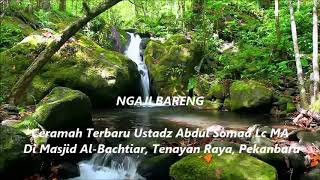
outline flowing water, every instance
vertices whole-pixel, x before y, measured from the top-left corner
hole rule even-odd
[[[144,179],[136,173],[137,167],[139,161],[127,155],[122,155],[123,158],[119,160],[118,158],[112,157],[115,155],[109,154],[95,154],[90,161],[86,161],[80,162],[79,165],[81,176],[77,178],[75,178],[76,180],[95,179]],[[144,101],[150,95],[150,91],[149,76],[147,67],[141,54],[141,50],[140,46],[142,39],[138,34],[128,33],[130,36],[130,42],[125,54],[128,58],[132,60],[137,66],[141,79],[141,87]],[[145,104],[145,106],[152,106],[152,102],[151,104]],[[104,126],[104,128],[109,127],[109,128],[112,126]]]
[[[265,115],[258,115],[238,114],[227,112],[213,112],[185,107],[158,107],[151,103],[141,107],[102,110],[94,112],[93,120],[94,120],[96,130],[103,130],[106,128],[113,130],[132,130],[136,128],[142,128],[146,130],[150,129],[155,130],[162,130],[165,128],[175,131],[182,127],[197,128],[199,127],[205,129],[210,126],[215,125],[220,125],[232,128],[244,128],[256,124],[266,125],[277,124],[278,122]],[[91,160],[80,162],[79,164],[81,176],[75,179],[79,180],[94,179],[143,179],[137,172],[137,167],[141,158],[133,157],[126,154],[95,154]],[[148,70],[141,54],[140,43],[141,45],[141,38],[138,34],[129,33],[130,37],[130,43],[126,52],[125,51],[126,56],[136,63],[141,77],[141,84],[144,98],[148,97],[150,91]]]
[[[79,167],[81,175],[77,177],[70,180],[77,180],[100,179],[120,179],[118,180],[125,179],[145,179],[136,173],[138,162],[138,161],[128,156],[124,156],[120,159],[111,154],[96,154],[88,161],[84,161],[79,163]]]
[[[141,50],[140,45],[142,40],[140,36],[137,34],[132,33],[128,33],[130,36],[130,43],[126,51],[125,50],[125,55],[129,58],[134,62],[136,63],[139,73],[141,77],[141,83],[142,87],[143,97],[144,98],[148,97],[150,94],[149,76],[147,67],[141,54]]]

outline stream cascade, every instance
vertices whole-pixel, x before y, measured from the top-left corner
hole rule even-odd
[[[138,34],[131,33],[127,33],[130,35],[130,42],[128,47],[126,51],[125,50],[125,55],[130,59],[136,64],[141,78],[142,94],[144,100],[149,97],[150,93],[150,83],[147,65],[145,64],[143,56],[141,55],[141,51],[140,47],[142,39]]]
[[[145,179],[137,173],[137,168],[139,161],[125,154],[122,158],[113,157],[116,155],[110,154],[94,154],[92,158],[87,161],[83,161],[79,163],[80,173],[80,177],[74,178],[71,180],[85,180],[94,177],[97,179],[106,179],[104,178],[113,179]],[[145,100],[150,96],[150,83],[147,66],[144,61],[141,51],[140,47],[142,39],[138,34],[128,33],[130,36],[130,42],[128,47],[126,51],[125,50],[125,55],[135,63],[139,72],[141,81],[142,97],[145,102],[142,106],[152,106],[152,103]]]

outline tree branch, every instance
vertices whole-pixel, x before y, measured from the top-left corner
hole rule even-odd
[[[105,2],[100,3],[96,8],[91,11],[88,11],[89,13],[80,18],[69,26],[63,30],[62,34],[60,39],[52,41],[36,58],[24,73],[15,84],[12,89],[9,97],[8,102],[16,105],[24,94],[26,90],[31,83],[33,79],[38,73],[41,69],[51,58],[63,45],[67,40],[75,34],[91,20],[105,11],[118,3],[123,0],[105,0]]]

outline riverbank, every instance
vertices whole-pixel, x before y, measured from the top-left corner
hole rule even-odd
[[[132,161],[136,163],[136,170],[138,174],[150,178],[155,176],[158,168],[154,169],[153,165],[145,165],[150,159],[160,157],[165,154],[174,156],[170,157],[171,165],[163,165],[161,161],[156,161],[152,163],[158,167],[167,169],[165,174],[160,177],[169,178],[169,168],[178,160],[189,155],[184,153],[180,158],[174,158],[175,153],[178,156],[181,152],[178,150],[172,150],[172,153],[162,153],[152,145],[159,143],[157,148],[188,147],[198,147],[201,152],[208,146],[215,148],[214,152],[204,154],[221,155],[239,151],[242,146],[251,147],[253,146],[266,148],[275,146],[284,148],[289,147],[299,148],[299,152],[304,153],[296,156],[291,153],[275,153],[283,158],[270,157],[266,154],[256,151],[250,155],[275,166],[280,179],[285,179],[293,174],[287,173],[289,167],[285,166],[285,157],[291,158],[290,162],[295,163],[289,166],[299,170],[293,173],[300,177],[309,169],[315,169],[310,165],[317,162],[313,154],[317,152],[317,147],[309,143],[317,144],[317,129],[302,129],[285,121],[272,119],[272,116],[260,116],[256,114],[237,114],[230,112],[212,112],[205,110],[196,110],[189,107],[175,108],[164,107],[144,108],[125,108],[94,111],[93,116],[94,129],[99,130],[98,133],[106,127],[112,131],[116,130],[131,131],[133,133],[136,128],[150,129],[160,131],[166,128],[171,129],[176,135],[180,128],[185,129],[187,126],[191,130],[202,129],[210,131],[217,130],[224,132],[234,133],[243,131],[253,133],[258,128],[267,133],[268,137],[218,137],[214,138],[210,136],[202,138],[197,137],[189,138],[134,138],[130,137],[126,138],[108,138],[99,137],[97,140],[105,147],[111,148],[116,147],[120,144],[126,145],[127,144],[133,147],[144,147],[150,154],[146,156],[142,155],[138,158],[132,155],[140,153],[120,153],[118,157],[132,157]],[[78,175],[86,174],[88,170],[83,170],[84,166],[88,168],[110,167],[111,169],[102,172],[106,175],[113,171],[118,171],[118,168],[111,168],[108,164],[86,164],[85,161],[80,163],[80,170]],[[272,129],[288,130],[289,136],[281,138],[277,137],[269,138]],[[69,161],[56,161],[51,168],[58,167],[58,173],[51,172],[53,176],[61,177],[62,165]],[[308,138],[311,134],[315,134],[313,139]],[[308,163],[310,164],[305,164],[305,158],[309,158]],[[143,167],[149,170],[148,171],[140,169]],[[179,122],[176,119],[185,119]],[[72,168],[77,168],[77,165],[73,165]],[[135,177],[135,173],[130,175]],[[114,158],[115,162],[122,163],[115,160]],[[269,117],[269,120],[264,119]],[[127,173],[127,170],[122,173]]]

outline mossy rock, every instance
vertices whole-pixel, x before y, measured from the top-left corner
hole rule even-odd
[[[213,97],[219,99],[224,99],[225,97],[226,91],[224,85],[220,82],[215,82],[211,84],[209,89],[209,93],[208,96]]]
[[[41,125],[47,130],[67,130],[77,128],[83,128],[94,127],[91,119],[91,106],[90,99],[83,93],[79,91],[70,89],[65,87],[56,87],[42,100],[41,100],[32,116],[33,119]]]
[[[149,41],[144,53],[146,63],[150,72],[151,78],[152,89],[155,89],[159,95],[163,96],[188,95],[188,84],[189,80],[195,73],[194,67],[199,63],[198,49],[192,43],[177,45],[178,44],[170,45],[163,44],[155,41]]]
[[[31,174],[34,167],[34,165],[30,154],[23,153],[25,144],[30,144],[29,138],[22,132],[14,128],[0,125],[0,179],[24,179],[25,176]],[[17,172],[18,169],[18,174]]]
[[[179,45],[186,44],[190,43],[190,39],[189,41],[183,34],[176,34],[174,35],[173,35],[164,42],[166,43],[164,43],[166,46],[171,45]]]
[[[202,76],[198,76],[196,80],[196,84],[193,90],[193,94],[197,96],[203,96],[207,99],[211,99],[211,96],[209,94],[211,82],[210,77],[209,77],[206,75],[200,75]]]
[[[231,108],[231,99],[230,98],[226,98],[223,103],[224,108],[230,110]]]
[[[234,82],[233,82],[230,88],[231,109],[235,111],[241,110],[258,111],[262,111],[269,112],[272,102],[272,90],[268,88],[264,85],[258,82],[254,81],[236,81]]]
[[[42,69],[38,76],[33,79],[32,84],[27,90],[27,94],[22,101],[28,104],[34,104],[38,102],[53,88],[59,86],[63,86],[75,89],[80,90],[88,95],[95,106],[114,106],[118,96],[135,96],[140,94],[140,77],[135,64],[130,60],[121,54],[113,51],[109,51],[102,48],[94,42],[84,36],[78,34],[65,44]],[[11,88],[25,70],[50,41],[57,37],[53,34],[49,39],[41,35],[32,35],[27,37],[15,46],[1,53],[0,55],[7,58],[0,60],[3,88],[0,89],[0,94],[4,96],[8,95]]]
[[[31,114],[30,116],[28,116],[24,118],[18,123],[11,126],[12,127],[16,128],[17,129],[18,129],[26,134],[26,135],[31,136],[32,134],[32,130],[37,129],[35,128],[39,128],[39,124]]]
[[[206,154],[195,154],[189,155],[180,160],[171,166],[170,171],[170,176],[177,180],[210,179],[233,179],[256,180],[256,179],[263,180],[277,180],[277,172],[275,168],[266,163],[246,154],[240,154],[236,153],[234,154],[224,154],[220,156],[213,154],[212,161],[209,163],[204,160],[203,157]]]

